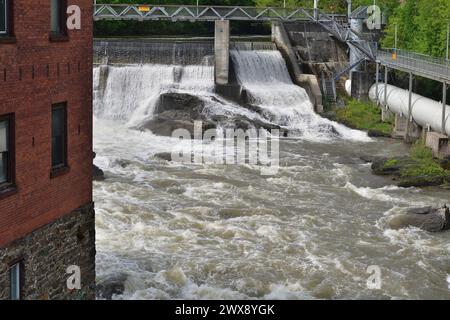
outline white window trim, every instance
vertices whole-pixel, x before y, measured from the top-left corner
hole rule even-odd
[[[12,282],[10,283],[11,297],[12,300],[20,300],[21,298],[21,264],[20,262],[11,266],[10,270],[10,274],[11,278],[10,281],[12,281],[12,275],[13,271],[15,274],[16,282],[14,285]],[[17,292],[16,296],[13,296],[13,286],[17,287],[16,288],[16,292]]]
[[[5,22],[5,30],[0,30],[0,35],[4,35],[8,34],[9,15],[8,4],[8,0],[5,0],[5,9],[3,13],[4,14]]]

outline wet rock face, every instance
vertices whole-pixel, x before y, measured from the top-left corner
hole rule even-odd
[[[406,213],[394,215],[389,221],[389,227],[392,229],[400,229],[410,227],[415,227],[431,232],[438,232],[448,230],[450,229],[450,209],[446,206],[442,208],[423,207],[425,208],[413,208],[406,211]]]
[[[93,165],[93,180],[96,181],[101,181],[105,180],[104,171],[95,165]]]
[[[102,181],[106,178],[104,176],[104,171],[98,167],[94,164],[93,165],[93,180],[96,181]],[[96,155],[95,151],[94,153],[93,151],[93,159],[95,159]]]
[[[114,295],[122,295],[125,290],[125,282],[127,279],[127,275],[122,273],[113,275],[97,284],[96,291],[97,297],[102,299],[111,300]]]
[[[161,94],[154,112],[154,117],[150,120],[139,125],[135,129],[144,130],[151,130],[155,135],[167,136],[171,136],[174,131],[178,129],[185,129],[194,137],[194,121],[202,121],[202,132],[211,129],[215,129],[219,124],[226,128],[230,128],[247,130],[253,128],[257,129],[262,128],[267,130],[276,129],[281,129],[281,127],[274,124],[256,119],[250,119],[244,115],[224,116],[219,115],[208,117],[205,111],[205,103],[201,98],[185,93],[168,92]],[[249,105],[250,111],[259,107]],[[264,111],[257,109],[262,113]]]

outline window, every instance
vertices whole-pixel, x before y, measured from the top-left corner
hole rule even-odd
[[[65,36],[67,32],[66,31],[66,9],[67,7],[66,0],[50,0],[51,2],[51,35],[56,37],[61,36]]]
[[[10,269],[10,299],[13,300],[21,300],[22,294],[22,263],[20,262],[12,265]]]
[[[10,31],[10,10],[11,0],[0,0],[0,36],[5,36],[9,35]]]
[[[8,188],[12,186],[14,182],[14,153],[13,149],[14,145],[13,140],[14,135],[13,128],[13,118],[12,114],[7,116],[0,116],[0,190]]]
[[[52,106],[52,166],[53,169],[58,169],[67,167],[67,126],[66,103],[60,103]]]

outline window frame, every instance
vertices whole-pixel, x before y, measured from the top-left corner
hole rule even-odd
[[[61,102],[52,104],[51,111],[51,176],[52,178],[64,173],[69,169],[68,162],[68,106],[67,102]],[[62,154],[63,162],[53,166],[53,112],[56,110],[62,110],[64,111],[63,116],[63,126],[64,124],[63,133],[63,149]]]
[[[59,32],[53,31],[52,30],[52,23],[51,25],[52,17],[52,0],[50,0],[50,30],[49,37],[51,41],[68,41],[67,17],[67,0],[56,0],[60,2],[59,3],[60,8],[59,9],[59,26],[60,30]]]
[[[0,32],[0,43],[13,43],[15,42],[14,31],[14,0],[5,0],[6,7],[5,14],[5,26],[6,30],[2,32]]]
[[[24,262],[23,258],[21,258],[11,262],[9,265],[9,284],[10,294],[9,296],[10,300],[23,300],[24,298],[23,289],[24,291],[25,273]],[[17,279],[19,283],[18,290],[19,292],[18,299],[13,299],[13,295],[12,297],[13,291],[13,281],[12,283],[13,277],[13,271],[15,267],[18,267],[18,277]]]
[[[0,115],[0,122],[4,121],[8,121],[7,140],[8,155],[7,168],[7,181],[0,183],[0,194],[5,191],[15,188],[15,118],[14,114],[8,114],[6,115]]]

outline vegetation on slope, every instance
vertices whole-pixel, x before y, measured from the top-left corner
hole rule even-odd
[[[429,148],[425,147],[422,141],[418,141],[411,149],[410,153],[407,157],[391,159],[383,159],[375,161],[372,167],[375,174],[384,175],[392,175],[399,181],[398,185],[402,187],[409,187],[414,186],[418,187],[446,185],[450,184],[450,160],[442,160],[434,158],[432,152]]]
[[[335,113],[334,120],[344,124],[349,127],[356,129],[369,131],[372,135],[385,136],[390,136],[392,129],[392,123],[383,121],[381,119],[381,109],[371,102],[362,102],[352,99],[348,99],[345,107],[337,109]]]

